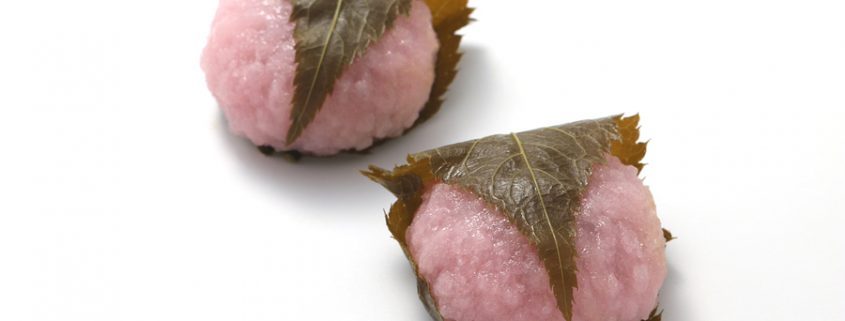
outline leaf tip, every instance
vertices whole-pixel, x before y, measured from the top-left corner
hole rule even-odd
[[[664,228],[662,230],[664,238],[667,243],[677,238],[678,237],[674,237],[672,233],[668,230]]]
[[[285,145],[289,146],[293,144],[299,137],[303,131],[296,125],[302,122],[298,118],[292,115],[291,120],[291,126],[288,130],[286,136]]]

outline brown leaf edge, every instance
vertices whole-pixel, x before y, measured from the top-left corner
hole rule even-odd
[[[675,239],[676,239],[668,229],[663,228],[662,230],[664,238],[667,243]]]
[[[440,110],[444,101],[444,97],[449,87],[454,80],[458,72],[458,65],[463,55],[459,50],[462,36],[456,33],[474,20],[470,17],[475,9],[468,6],[468,0],[424,0],[432,13],[432,24],[439,41],[440,47],[437,53],[437,60],[435,64],[435,78],[430,92],[429,99],[419,114],[418,118],[413,125],[404,131],[403,135],[429,119]],[[371,146],[363,150],[346,150],[347,153],[367,154],[371,150],[389,140],[391,138],[384,138],[375,141]]]
[[[443,97],[448,90],[448,88],[455,78],[458,71],[457,67],[462,57],[459,47],[463,37],[456,32],[469,24],[473,20],[469,17],[475,9],[468,7],[468,0],[425,0],[432,14],[432,24],[438,38],[440,46],[435,67],[435,77],[428,101],[421,111],[418,119],[409,130],[430,118],[439,111],[443,103]]]
[[[373,181],[383,186],[397,197],[397,201],[392,204],[389,213],[385,213],[385,220],[388,228],[393,237],[397,241],[411,265],[417,277],[418,291],[419,297],[429,314],[437,321],[443,321],[436,304],[436,300],[430,292],[428,283],[423,277],[419,275],[418,268],[410,253],[406,239],[406,233],[415,213],[422,201],[422,193],[425,189],[426,184],[433,184],[436,180],[433,174],[429,160],[425,159],[414,163],[409,155],[407,165],[398,166],[392,171],[387,170],[371,165],[368,170],[360,172]]]
[[[470,8],[467,0],[424,0],[431,13],[431,22],[441,47],[437,52],[437,61],[434,66],[434,81],[431,85],[431,91],[428,96],[428,100],[413,125],[404,131],[403,135],[429,119],[437,113],[443,105],[444,97],[458,73],[458,64],[463,56],[460,50],[462,37],[457,32],[474,20],[470,17],[475,8]],[[373,145],[362,150],[348,150],[344,152],[356,154],[367,154],[374,148],[391,139],[383,138],[373,142]]]
[[[417,276],[419,297],[429,313],[435,320],[440,321],[444,320],[437,308],[436,300],[430,292],[428,283],[419,275],[417,265],[410,254],[406,240],[406,232],[412,221],[414,216],[422,201],[422,195],[426,188],[437,181],[428,158],[415,159],[408,155],[407,164],[395,167],[393,171],[384,169],[371,165],[366,171],[362,171],[363,175],[386,188],[398,198],[391,206],[389,212],[384,215],[389,230],[394,238],[399,244]],[[613,116],[620,139],[611,143],[611,154],[620,159],[623,164],[634,166],[641,170],[644,165],[641,161],[645,154],[647,147],[647,142],[638,142],[639,136],[639,114],[629,117]],[[646,321],[660,321],[660,315],[656,308]]]
[[[650,316],[646,319],[641,321],[661,321],[663,311],[658,312],[658,307],[655,307],[649,315]]]
[[[435,78],[430,92],[429,99],[421,111],[418,118],[413,125],[404,131],[403,135],[429,119],[440,110],[444,100],[444,96],[457,75],[458,65],[463,55],[459,50],[462,36],[456,33],[472,21],[471,15],[475,8],[468,7],[468,0],[424,0],[432,14],[432,25],[440,44],[435,65]],[[296,162],[305,157],[331,157],[329,156],[318,156],[299,151],[279,151],[269,146],[259,146],[259,151],[266,156],[272,156],[277,153],[289,161]],[[358,154],[367,154],[374,148],[391,139],[384,138],[375,141],[370,147],[362,150],[351,149],[342,151],[341,153]]]

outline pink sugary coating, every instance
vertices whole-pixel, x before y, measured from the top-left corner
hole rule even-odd
[[[294,89],[293,81],[296,66],[293,34],[294,24],[288,20],[293,7],[289,0],[221,0],[202,59],[202,66],[206,73],[208,86],[222,108],[232,132],[249,138],[255,145],[269,145],[279,150],[296,150],[319,155],[330,155],[343,150],[368,148],[377,139],[399,136],[414,123],[428,98],[434,78],[434,65],[439,44],[431,24],[431,12],[421,0],[414,0],[409,16],[400,16],[389,31],[348,67],[337,81],[333,91],[314,120],[291,146],[285,146],[285,139],[290,124],[291,100]]]
[[[503,214],[472,193],[456,186],[437,183],[426,193],[406,236],[413,257],[418,264],[419,272],[428,282],[441,314],[447,321],[560,321],[565,320],[557,307],[546,270],[539,258],[535,246],[512,225]],[[646,318],[657,303],[658,291],[666,275],[665,242],[650,191],[642,183],[635,168],[624,165],[615,157],[608,157],[608,163],[595,167],[586,191],[582,196],[582,207],[577,216],[577,246],[578,287],[574,293],[573,321],[639,321]]]

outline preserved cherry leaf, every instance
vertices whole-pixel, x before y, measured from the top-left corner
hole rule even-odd
[[[566,320],[572,320],[573,289],[577,287],[575,257],[575,214],[579,207],[580,196],[587,186],[593,165],[603,163],[607,154],[615,155],[624,164],[642,168],[641,160],[646,148],[645,143],[638,143],[638,116],[628,117],[614,116],[504,135],[496,135],[413,154],[408,157],[408,165],[400,166],[391,171],[372,166],[364,174],[393,192],[398,198],[387,216],[388,227],[416,269],[405,239],[405,234],[421,201],[421,196],[426,186],[439,182],[457,185],[469,190],[497,208],[535,245],[548,274],[557,305]],[[427,285],[422,283],[419,287],[421,298],[436,319],[441,319]]]

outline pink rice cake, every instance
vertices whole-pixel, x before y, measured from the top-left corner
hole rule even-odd
[[[437,183],[426,192],[407,234],[407,242],[422,277],[428,281],[431,292],[444,319],[450,321],[564,321],[563,315],[557,307],[546,270],[539,258],[535,246],[513,226],[503,214],[476,195],[459,187]],[[664,252],[665,242],[651,193],[638,177],[637,169],[623,164],[615,157],[609,156],[606,164],[595,165],[587,188],[582,196],[581,209],[577,216],[577,288],[574,294],[573,321],[638,321],[646,319],[657,303],[658,292],[667,272]]]
[[[390,30],[344,71],[315,119],[291,146],[284,144],[290,123],[291,101],[294,90],[295,60],[294,23],[289,20],[293,4],[288,0],[220,0],[207,46],[203,52],[202,67],[206,73],[208,87],[220,105],[234,133],[245,136],[258,146],[269,145],[278,150],[295,150],[317,155],[331,155],[343,150],[362,150],[372,145],[375,140],[398,136],[413,124],[428,99],[434,77],[434,67],[439,44],[431,23],[431,12],[422,0],[414,0],[409,16],[400,15]]]

